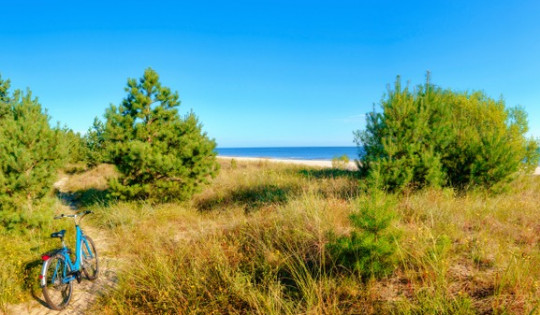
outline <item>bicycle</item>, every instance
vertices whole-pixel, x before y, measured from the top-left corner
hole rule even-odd
[[[99,271],[98,256],[93,240],[89,237],[85,235],[79,225],[83,217],[93,212],[89,211],[84,212],[75,214],[63,214],[55,217],[54,219],[73,218],[75,224],[76,238],[76,242],[75,261],[73,263],[70,256],[71,251],[64,242],[64,238],[66,230],[62,230],[51,234],[51,238],[60,238],[63,247],[49,255],[46,254],[42,256],[43,264],[40,276],[40,283],[46,302],[51,309],[58,310],[64,309],[70,303],[72,292],[72,281],[76,279],[79,284],[82,280],[82,272],[88,280],[92,281],[98,278]]]

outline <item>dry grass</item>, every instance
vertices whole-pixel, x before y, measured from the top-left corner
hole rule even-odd
[[[31,210],[35,212],[40,218],[40,222],[39,226],[30,227],[23,230],[15,231],[0,231],[0,256],[3,260],[0,264],[0,313],[6,311],[7,303],[17,303],[31,299],[31,292],[38,292],[38,276],[42,261],[40,256],[59,246],[59,241],[48,236],[53,232],[62,229],[67,229],[71,232],[72,226],[66,221],[61,222],[52,220],[54,213],[65,211],[65,206],[58,200],[47,198],[39,204],[33,206]]]
[[[100,190],[104,190],[108,188],[108,180],[113,177],[117,176],[116,170],[114,165],[108,164],[101,164],[94,168],[87,171],[83,173],[79,173],[69,176],[69,180],[64,183],[63,188],[67,191],[73,192],[86,190],[91,189]],[[66,176],[65,174],[60,177]]]
[[[405,241],[400,244],[402,251],[402,264],[400,272],[411,290],[413,299],[404,300],[400,307],[416,311],[428,309],[438,313],[447,306],[440,303],[443,299],[451,303],[467,303],[469,309],[475,313],[503,313],[507,312],[521,314],[537,310],[540,300],[540,251],[539,245],[540,225],[537,220],[540,215],[540,178],[528,176],[518,180],[510,191],[498,196],[492,196],[479,192],[456,197],[452,190],[440,191],[430,190],[404,197],[398,209],[401,215],[401,225]]]
[[[32,291],[38,292],[38,276],[41,263],[41,255],[61,245],[57,240],[49,237],[52,232],[65,228],[68,232],[66,239],[70,240],[74,239],[72,223],[65,220],[53,220],[54,214],[71,212],[66,203],[55,197],[51,191],[51,195],[47,197],[38,204],[25,208],[21,207],[21,211],[25,211],[40,223],[30,227],[22,227],[20,231],[4,231],[0,228],[0,256],[2,260],[0,267],[0,312],[6,310],[7,303],[17,303],[30,299]],[[102,165],[83,173],[75,172],[71,175],[63,173],[59,174],[61,190],[66,192],[59,195],[68,200],[84,197],[88,200],[93,200],[102,195],[106,189],[108,177],[117,176],[113,165]],[[69,167],[66,172],[75,168],[84,170],[83,166],[76,165]]]
[[[120,284],[112,294],[102,297],[95,310],[108,314],[208,313],[261,314],[352,314],[366,313],[489,314],[534,314],[539,312],[540,292],[540,177],[522,176],[502,194],[492,195],[483,191],[460,193],[450,190],[428,190],[401,195],[395,210],[398,216],[395,227],[401,231],[401,239],[396,243],[399,263],[391,277],[361,283],[357,275],[337,270],[326,248],[330,232],[345,234],[350,230],[348,216],[365,197],[358,190],[359,179],[347,171],[305,168],[301,166],[223,161],[221,173],[208,188],[188,202],[154,206],[140,203],[88,204],[96,213],[91,222],[98,228],[114,234],[117,241],[110,249],[130,264],[120,273]],[[70,178],[65,186],[75,190],[94,189],[90,182],[100,185],[111,172],[102,167]]]
[[[380,281],[360,282],[356,275],[335,271],[332,259],[325,250],[329,232],[346,233],[350,229],[348,216],[362,198],[358,191],[358,180],[352,173],[269,163],[222,162],[222,172],[214,183],[190,202],[157,206],[124,203],[113,206],[96,208],[101,226],[118,234],[117,252],[134,263],[122,274],[119,288],[113,295],[103,298],[100,308],[107,313],[252,313],[267,314],[324,313],[328,314],[353,313],[535,313],[540,302],[540,251],[539,245],[540,225],[540,177],[521,177],[504,194],[492,195],[481,191],[459,194],[452,190],[427,190],[402,196],[396,209],[399,219],[396,224],[402,235],[398,245],[399,264],[393,275]]]

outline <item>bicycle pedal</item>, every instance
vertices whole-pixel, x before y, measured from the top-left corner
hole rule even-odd
[[[82,275],[81,271],[72,271],[67,274],[67,276],[74,276],[78,283],[81,283],[82,279]]]

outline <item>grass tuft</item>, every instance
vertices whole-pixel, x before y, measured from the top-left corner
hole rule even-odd
[[[326,170],[261,162],[251,163],[238,161],[235,165],[222,161],[222,172],[209,187],[189,201],[155,205],[142,202],[104,202],[98,195],[107,189],[106,179],[114,175],[114,169],[104,166],[67,177],[64,190],[82,207],[96,212],[86,223],[98,231],[112,234],[108,252],[121,262],[118,285],[110,294],[100,297],[93,311],[108,314],[228,313],[241,314],[457,314],[496,313],[535,314],[540,303],[540,223],[540,176],[522,176],[498,195],[488,191],[457,192],[451,189],[432,189],[381,196],[381,200],[391,200],[391,206],[369,207],[372,195],[357,188],[362,184],[355,174],[345,170]],[[387,229],[400,232],[393,244],[392,272],[384,272],[380,278],[365,277],[344,265],[327,246],[338,237],[348,237],[356,230],[369,229],[369,216],[361,211],[372,209],[373,224],[385,208],[393,215]],[[12,277],[31,272],[33,260],[55,245],[47,239],[48,234],[60,227],[51,224],[15,240],[0,234],[0,253],[4,258],[0,271],[0,305],[29,298],[27,283],[35,276]],[[350,218],[355,212],[361,225],[352,224]]]

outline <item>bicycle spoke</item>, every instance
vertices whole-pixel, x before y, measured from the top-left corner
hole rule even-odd
[[[46,262],[47,268],[45,271],[45,285],[43,288],[44,297],[51,308],[59,310],[65,307],[71,298],[72,284],[68,279],[67,275],[71,271],[63,256],[58,254],[48,259],[50,260]]]
[[[98,275],[98,259],[93,242],[88,236],[82,242],[81,246],[82,248],[82,262],[83,270],[85,274],[89,280],[95,280]]]

